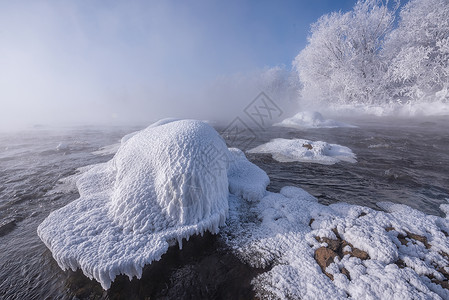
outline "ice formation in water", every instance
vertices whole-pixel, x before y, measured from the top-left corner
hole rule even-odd
[[[337,121],[326,119],[318,112],[303,111],[298,113],[294,116],[286,119],[281,122],[274,125],[275,126],[289,127],[296,128],[326,128],[349,127],[357,127],[352,125]]]
[[[86,168],[77,183],[80,194],[79,199],[52,213],[38,228],[38,234],[51,250],[55,259],[63,269],[82,269],[84,274],[99,281],[106,289],[119,273],[140,277],[144,265],[160,258],[173,243],[203,231],[218,232],[218,228],[227,219],[221,235],[234,252],[246,263],[264,269],[252,282],[260,298],[285,299],[338,299],[342,298],[365,299],[449,299],[449,219],[426,215],[405,205],[382,202],[377,205],[384,211],[343,203],[323,205],[305,191],[296,187],[283,187],[279,193],[266,192],[269,179],[266,173],[248,161],[241,150],[227,148],[214,129],[202,122],[185,120],[162,123],[148,128],[123,141],[115,157],[107,163]],[[299,141],[300,147],[310,150],[319,145],[309,141]],[[448,214],[449,204],[442,204],[441,209]]]
[[[324,164],[334,164],[340,161],[344,161],[354,163],[356,162],[356,155],[347,147],[335,144],[330,144],[320,141],[312,141],[301,139],[286,139],[278,138],[249,150],[248,153],[267,153],[272,154],[273,159],[282,162],[291,162],[295,161],[306,162],[310,162]]]
[[[449,220],[424,214],[407,206],[385,202],[378,204],[385,211],[378,211],[365,207],[340,203],[327,206],[319,204],[315,198],[301,189],[294,187],[284,187],[280,193],[269,193],[254,206],[233,196],[230,197],[230,215],[227,228],[223,234],[234,250],[242,260],[252,265],[266,270],[252,281],[261,298],[286,299],[337,299],[350,297],[356,299],[449,299]]]
[[[47,246],[62,269],[76,269],[81,268],[85,275],[100,282],[103,288],[107,288],[119,273],[140,278],[144,265],[160,258],[176,240],[182,246],[182,239],[206,231],[217,233],[220,225],[223,225],[228,214],[228,195],[230,191],[249,200],[256,200],[264,195],[268,180],[267,174],[246,160],[243,154],[236,150],[228,150],[225,143],[215,130],[206,123],[190,120],[176,121],[160,122],[136,133],[123,141],[117,153],[111,161],[88,169],[77,181],[80,198],[64,207],[51,213],[38,227],[38,234]],[[253,185],[241,185],[239,178],[244,178]]]

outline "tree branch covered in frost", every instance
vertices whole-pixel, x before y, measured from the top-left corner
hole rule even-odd
[[[449,100],[449,72],[449,0],[412,0],[401,10],[399,27],[386,39],[384,50],[385,59],[391,63],[387,75],[390,90],[394,96],[400,99],[413,100],[428,96],[435,96],[441,100]]]
[[[449,99],[449,70],[448,66],[449,54],[449,0],[412,0],[403,7],[400,13],[400,19],[396,27],[394,22],[399,8],[399,1],[364,0],[356,3],[352,11],[344,13],[336,12],[322,16],[316,23],[312,24],[308,44],[295,59],[293,63],[302,85],[301,95],[305,100],[324,101],[340,104],[377,104],[407,100],[411,101],[436,96],[437,100],[445,101]]]

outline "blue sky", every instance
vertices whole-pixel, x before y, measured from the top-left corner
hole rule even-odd
[[[49,1],[0,1],[0,101],[9,113],[1,117],[0,125],[14,122],[13,118],[31,123],[49,120],[62,121],[106,120],[112,115],[116,116],[120,110],[129,112],[123,116],[129,118],[133,113],[132,106],[139,110],[144,106],[153,119],[175,110],[178,105],[184,107],[179,94],[169,94],[174,90],[197,89],[218,77],[250,72],[266,67],[284,65],[289,69],[292,60],[305,45],[310,24],[326,13],[339,10],[348,11],[356,1],[335,1],[327,0],[305,1]]]

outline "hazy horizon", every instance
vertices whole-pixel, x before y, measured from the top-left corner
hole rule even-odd
[[[349,10],[356,1],[332,2],[334,1],[284,1],[279,3],[246,1],[242,2],[196,1],[190,4],[175,1],[126,3],[122,1],[104,2],[80,1],[76,2],[30,1],[12,2],[0,1],[0,38],[2,46],[0,50],[0,99],[2,106],[0,121],[0,129],[39,124],[124,124],[141,123],[164,117],[211,118],[230,118],[239,113],[263,89],[258,79],[262,73],[273,68],[291,69],[292,60],[306,44],[310,25],[323,14],[337,10]]]

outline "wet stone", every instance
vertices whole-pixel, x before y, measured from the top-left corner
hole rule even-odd
[[[16,225],[16,220],[14,219],[8,219],[0,223],[0,237],[5,235],[9,233],[10,232],[15,229]]]

